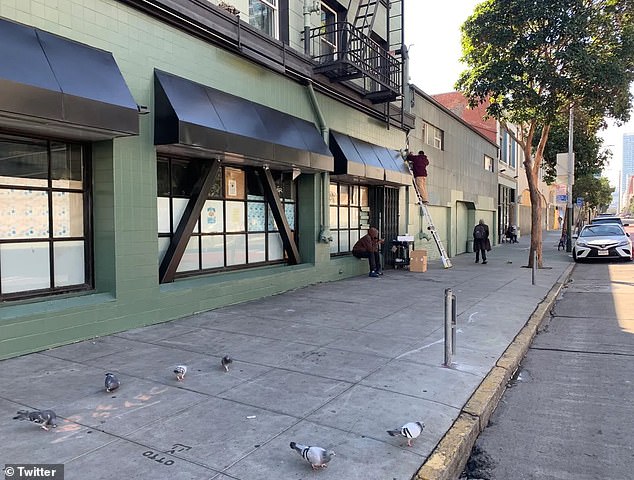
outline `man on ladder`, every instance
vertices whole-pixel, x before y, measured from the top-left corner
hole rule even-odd
[[[406,159],[410,164],[412,169],[415,181],[422,203],[428,204],[428,197],[426,184],[427,174],[427,166],[429,165],[429,161],[423,150],[419,150],[418,155],[408,154]]]
[[[414,187],[422,213],[427,219],[429,225],[428,228],[438,248],[444,268],[451,268],[452,264],[442,243],[440,236],[436,230],[432,220],[431,215],[427,207],[428,203],[428,196],[426,183],[427,177],[427,167],[429,164],[429,160],[422,149],[417,155],[409,154],[404,158],[410,172],[413,177],[413,181]]]

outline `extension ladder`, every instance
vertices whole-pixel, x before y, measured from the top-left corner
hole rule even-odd
[[[424,216],[427,220],[428,224],[428,228],[435,242],[441,257],[444,268],[451,268],[452,264],[448,256],[433,222],[432,218],[427,206],[423,201],[417,185],[415,181],[414,173],[409,162],[405,158],[405,162],[412,178],[412,183],[418,199],[418,203]]]

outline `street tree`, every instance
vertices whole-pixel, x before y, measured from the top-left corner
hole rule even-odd
[[[609,206],[612,200],[612,195],[615,189],[610,186],[609,180],[605,177],[595,177],[594,175],[586,174],[575,179],[575,183],[573,186],[573,198],[580,197],[584,199],[584,208],[588,211],[595,211],[602,212]]]
[[[606,127],[603,118],[590,119],[585,116],[582,111],[576,110],[574,114],[574,131],[573,140],[575,156],[574,173],[575,179],[588,175],[599,176],[612,157],[612,153],[610,149],[602,147],[602,140],[598,133],[602,129]],[[553,122],[543,154],[543,181],[550,185],[557,181],[557,154],[564,153],[568,150],[569,133],[568,114],[563,118],[558,118]],[[533,148],[536,148],[541,136],[541,129],[539,127],[533,140]],[[561,177],[558,182],[565,182]]]
[[[634,79],[634,0],[487,0],[478,5],[462,27],[462,61],[469,67],[459,77],[456,87],[464,93],[472,107],[488,101],[487,114],[497,119],[522,148],[531,204],[531,244],[527,263],[531,266],[536,252],[538,267],[542,267],[541,199],[538,190],[538,177],[552,124],[572,107],[591,118],[611,117],[622,123],[627,120],[632,99],[629,88]],[[517,126],[517,133],[508,127],[509,123]],[[534,148],[534,139],[539,130],[540,134]]]

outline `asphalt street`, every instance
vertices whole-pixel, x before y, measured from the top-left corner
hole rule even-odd
[[[480,436],[470,463],[470,478],[497,480],[557,479],[562,480],[624,480],[633,478],[634,466],[634,418],[631,414],[634,410],[634,263],[603,262],[577,264],[571,278],[555,305],[549,320],[544,323],[522,364],[517,376],[511,382],[487,428]]]

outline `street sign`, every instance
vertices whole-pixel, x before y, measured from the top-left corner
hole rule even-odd
[[[576,203],[578,207],[582,207],[584,204],[584,198],[582,197],[577,197],[576,202]]]
[[[564,195],[556,195],[556,201],[559,203],[567,203],[568,199],[568,195],[566,194],[562,194]]]

